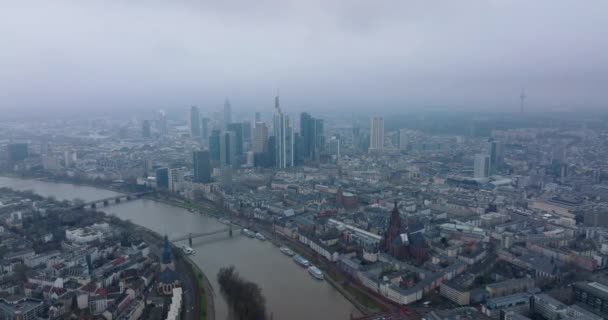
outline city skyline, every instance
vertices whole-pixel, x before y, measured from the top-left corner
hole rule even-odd
[[[0,319],[333,320],[597,320],[608,319],[608,95],[608,43],[606,39],[608,4],[605,0],[435,0],[334,0],[229,0],[225,1],[23,0],[3,4],[0,18]]]

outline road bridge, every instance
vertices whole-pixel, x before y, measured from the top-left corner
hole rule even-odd
[[[148,191],[146,192],[135,193],[129,194],[122,194],[115,196],[109,197],[102,199],[91,201],[74,205],[71,209],[73,210],[84,209],[95,209],[99,207],[106,207],[110,205],[136,200],[141,198],[146,195],[156,193],[153,191]]]

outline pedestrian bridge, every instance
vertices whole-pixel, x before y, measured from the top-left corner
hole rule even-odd
[[[226,227],[228,228],[225,228],[213,231],[201,233],[190,233],[186,235],[177,237],[170,240],[172,242],[178,242],[188,240],[191,242],[192,239],[210,236],[224,233],[228,233],[231,237],[232,235],[232,228],[230,227]]]

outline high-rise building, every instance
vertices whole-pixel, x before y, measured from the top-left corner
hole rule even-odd
[[[399,149],[403,150],[407,149],[408,144],[407,133],[407,129],[400,129],[399,132]]]
[[[340,138],[333,135],[329,141],[329,153],[338,157],[339,159],[340,155]]]
[[[66,151],[68,150],[64,151],[64,164],[66,168],[68,168],[73,167],[75,163],[77,160],[77,156],[76,152],[72,151]]]
[[[317,159],[325,144],[324,136],[323,121],[322,119],[315,119],[305,112],[300,114],[300,133],[302,141],[302,150],[305,159]]]
[[[275,113],[273,119],[273,128],[276,144],[276,159],[275,164],[277,168],[281,169],[294,166],[294,150],[293,146],[294,142],[293,135],[293,128],[289,121],[289,117],[283,114],[280,108],[278,95],[275,99]]]
[[[324,125],[324,121],[325,120],[316,118],[315,120],[314,118],[314,126],[315,140],[313,144],[314,145],[313,152],[313,158],[317,159],[318,158],[320,153],[324,151],[325,146]]]
[[[176,192],[180,190],[180,185],[184,180],[184,168],[170,168],[168,171],[168,189],[173,192]]]
[[[228,99],[226,99],[224,103],[223,114],[223,126],[224,130],[227,130],[228,126],[228,125],[232,123],[232,112],[230,103]]]
[[[166,114],[164,110],[159,110],[157,116],[156,123],[156,127],[158,131],[161,136],[164,135],[168,134],[168,128]]]
[[[306,159],[312,158],[313,149],[315,145],[314,119],[308,113],[304,112],[300,116],[300,133],[302,141],[302,148],[303,154]]]
[[[266,150],[268,135],[268,128],[265,123],[261,122],[257,122],[255,128],[254,127],[253,140],[252,151],[255,153],[264,153]]]
[[[244,144],[250,145],[251,143],[252,135],[252,131],[251,122],[247,121],[241,123],[243,136],[243,140]]]
[[[276,160],[277,158],[276,153],[276,149],[277,145],[275,136],[270,136],[267,141],[267,145],[264,162],[264,166],[269,167],[276,167]]]
[[[259,112],[255,112],[255,121],[256,123],[261,122],[261,113]]]
[[[242,123],[229,123],[227,126],[227,131],[231,131],[234,132],[235,136],[234,145],[237,158],[238,157],[240,157],[243,153],[243,139],[244,141],[243,127]]]
[[[206,117],[203,117],[201,120],[201,137],[204,141],[208,140],[209,136],[211,119]]]
[[[169,189],[169,170],[167,167],[164,167],[156,169],[156,182],[157,188],[165,189]]]
[[[504,160],[503,149],[503,145],[501,141],[494,140],[493,138],[488,141],[488,153],[490,156],[490,163],[491,167],[490,170],[490,174],[494,174],[502,167]]]
[[[370,136],[370,145],[369,150],[382,150],[384,147],[384,121],[383,117],[371,117]]]
[[[474,178],[485,178],[489,176],[491,172],[491,163],[490,156],[487,154],[476,154],[474,158]]]
[[[193,156],[194,182],[203,183],[207,183],[211,182],[211,172],[212,170],[210,160],[210,154],[207,150],[205,151],[193,151]]]
[[[26,143],[15,143],[7,145],[7,149],[8,157],[9,161],[22,161],[26,159],[29,155],[28,148],[28,144]]]
[[[294,136],[294,165],[296,166],[305,164],[304,163],[305,156],[304,149],[304,145],[302,136],[298,133],[294,133],[293,138]]]
[[[192,106],[190,112],[190,131],[191,137],[195,138],[196,137],[201,137],[201,133],[200,112],[198,107],[196,106]]]
[[[220,141],[220,163],[221,167],[233,167],[237,165],[236,160],[236,136],[235,132],[231,131],[226,131],[221,134]]]
[[[151,138],[151,125],[150,120],[143,120],[142,125],[142,137],[145,138]]]
[[[221,158],[221,134],[220,130],[213,130],[209,138],[209,146],[210,158],[212,162],[219,163]]]

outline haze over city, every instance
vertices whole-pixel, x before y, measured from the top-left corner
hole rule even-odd
[[[30,1],[3,1],[0,13],[0,37],[3,43],[0,52],[0,110],[30,112],[165,109],[176,109],[198,104],[204,109],[219,109],[225,97],[230,97],[235,111],[243,111],[272,107],[272,97],[280,91],[286,109],[367,111],[451,110],[518,112],[521,88],[526,89],[530,111],[605,110],[608,94],[608,44],[604,34],[608,27],[608,3],[600,0],[581,1],[549,0],[481,1],[300,1]]]
[[[0,1],[0,172],[0,320],[456,320],[608,320],[608,40],[608,1],[591,0],[301,0],[219,1],[113,0]]]

